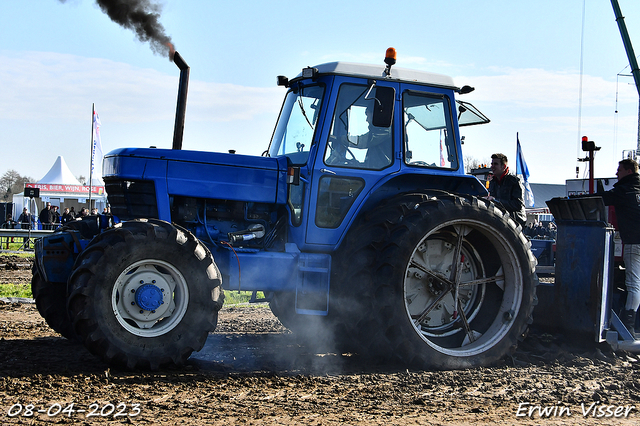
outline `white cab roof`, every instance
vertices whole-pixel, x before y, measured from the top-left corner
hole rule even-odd
[[[377,65],[342,62],[331,62],[314,66],[320,74],[333,74],[362,77],[376,79],[386,79],[404,81],[413,83],[424,84],[457,89],[451,77],[445,75],[391,66],[391,77],[385,77],[384,73],[386,65]],[[301,73],[296,77],[301,77]]]

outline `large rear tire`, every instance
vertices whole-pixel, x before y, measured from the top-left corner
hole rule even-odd
[[[182,365],[192,352],[202,349],[209,332],[215,330],[218,316],[224,297],[221,287],[221,278],[210,251],[189,232],[166,222],[155,220],[137,220],[123,223],[97,236],[77,259],[69,283],[69,311],[75,330],[88,350],[108,363],[131,368],[154,369],[171,364]]]
[[[273,294],[269,303],[270,309],[274,316],[276,316],[282,325],[294,333],[304,332],[307,327],[298,320],[302,316],[297,314],[295,310],[295,293],[291,292],[279,292]]]
[[[532,320],[537,280],[535,269],[536,262],[520,229],[507,214],[489,202],[471,197],[465,198],[447,194],[433,196],[412,194],[398,198],[363,215],[351,230],[341,250],[341,262],[336,279],[339,309],[350,317],[350,334],[358,341],[362,354],[389,359],[395,359],[420,368],[453,369],[492,365],[514,349]]]
[[[67,289],[68,287],[66,282],[49,282],[44,280],[35,263],[32,270],[32,279],[31,286],[32,292],[38,311],[52,329],[66,338],[72,340],[77,340],[67,309]],[[82,220],[72,221],[55,230],[54,234],[58,234],[71,231],[78,231],[83,239],[91,239],[95,234],[99,233],[99,218],[95,217],[87,217]]]
[[[40,314],[53,330],[69,340],[74,340],[78,338],[75,333],[67,311],[67,292],[67,283],[61,283],[45,282],[34,264],[32,275],[31,287],[36,306]]]

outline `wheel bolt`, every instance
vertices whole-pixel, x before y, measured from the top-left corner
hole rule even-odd
[[[140,280],[140,284],[144,284],[144,281],[142,280]]]
[[[133,300],[131,303],[132,306],[135,306],[135,302]]]
[[[142,313],[145,311],[141,310],[139,312],[140,314],[144,314]]]
[[[131,293],[134,294],[135,292],[134,288],[133,290],[132,288]]]
[[[156,280],[152,280],[152,284],[155,284],[156,282]]]
[[[154,314],[157,312],[154,310],[152,310],[151,313]]]

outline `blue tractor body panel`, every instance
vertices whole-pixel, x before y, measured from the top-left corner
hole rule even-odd
[[[156,195],[174,195],[280,204],[286,203],[286,187],[287,159],[250,156],[223,153],[147,148],[121,148],[108,153],[104,159],[103,172],[104,178],[116,177],[120,179],[143,180],[154,181],[156,188]],[[161,194],[157,188],[167,189]],[[161,217],[164,221],[169,219]]]

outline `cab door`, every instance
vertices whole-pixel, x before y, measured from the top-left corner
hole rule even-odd
[[[334,106],[330,122],[324,129],[312,169],[307,214],[305,244],[329,250],[338,243],[369,192],[380,180],[400,170],[400,140],[395,123],[400,115],[396,103],[397,85],[386,81],[365,82],[361,79],[336,77],[329,104]],[[388,123],[380,123],[380,117],[390,113]]]

